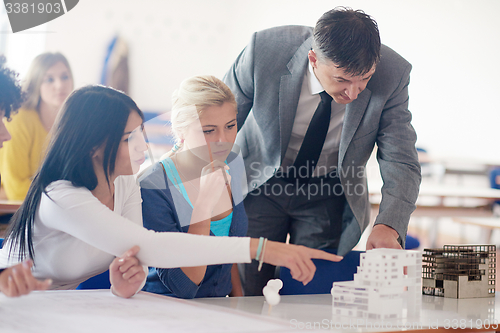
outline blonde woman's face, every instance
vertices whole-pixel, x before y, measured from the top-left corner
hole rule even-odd
[[[192,125],[189,126],[184,137],[184,147],[189,150],[202,159],[208,162],[215,159],[223,161],[227,158],[234,144],[237,132],[236,109],[234,105],[226,102],[220,106],[212,106],[205,109],[200,117],[199,122],[195,121]]]
[[[42,103],[44,103],[53,108],[60,108],[65,100],[73,90],[73,80],[68,69],[64,63],[59,62],[48,69],[44,76],[40,89],[40,95]]]

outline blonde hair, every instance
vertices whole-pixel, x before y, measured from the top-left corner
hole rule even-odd
[[[220,106],[226,103],[233,104],[236,110],[237,104],[234,95],[226,84],[216,77],[208,75],[196,76],[187,79],[182,82],[177,90],[175,90],[172,96],[172,106],[171,121],[172,131],[174,135],[177,148],[164,155],[165,157],[172,156],[179,149],[181,149],[183,144],[181,140],[181,136],[193,122],[199,119],[205,109],[212,106]]]
[[[71,79],[73,79],[72,71],[65,56],[58,52],[54,53],[47,52],[39,55],[33,60],[31,64],[25,79],[22,85],[23,90],[26,94],[26,100],[23,105],[26,109],[34,109],[39,111],[40,101],[41,101],[40,90],[45,74],[51,67],[60,62],[64,64],[67,68]]]

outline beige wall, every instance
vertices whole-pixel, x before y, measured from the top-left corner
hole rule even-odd
[[[318,17],[325,11],[338,4],[348,5],[356,9],[363,9],[378,21],[383,42],[393,48],[410,61],[414,66],[410,88],[410,105],[418,135],[418,144],[434,154],[500,160],[498,130],[500,123],[500,113],[496,98],[500,89],[499,43],[500,21],[497,17],[500,7],[500,0],[348,0],[341,2],[322,0],[209,0],[187,0],[181,1],[157,0],[82,0],[71,12],[46,24],[45,45],[46,50],[58,50],[67,55],[73,67],[77,86],[98,82],[106,47],[113,35],[118,32],[129,42],[132,86],[131,95],[144,110],[167,110],[170,105],[170,95],[182,79],[197,74],[212,74],[221,77],[248,41],[252,32],[277,25],[290,24],[314,25]],[[21,35],[13,35],[10,40],[20,39]]]

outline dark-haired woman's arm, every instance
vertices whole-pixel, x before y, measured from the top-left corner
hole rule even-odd
[[[118,257],[135,245],[139,246],[141,250],[137,255],[142,264],[152,267],[172,268],[177,267],[240,262],[250,262],[250,238],[228,237],[209,237],[182,233],[156,232],[145,229],[142,225],[142,218],[139,214],[133,221],[112,211],[104,205],[85,188],[76,188],[66,181],[53,182],[47,189],[49,197],[43,193],[40,205],[39,212],[40,222],[47,227],[61,231],[103,251]],[[140,190],[132,178],[125,188],[116,186],[116,191],[124,191],[133,194],[133,198],[140,202]],[[140,211],[140,204],[136,207]]]
[[[46,194],[42,195],[39,211],[40,222],[50,228],[61,231],[114,256],[119,256],[136,244],[141,248],[137,257],[143,265],[167,268],[232,263],[241,263],[250,262],[256,255],[259,240],[245,237],[212,237],[193,235],[182,233],[164,233],[148,230],[110,210],[97,199],[86,188],[76,188],[66,181],[57,181],[47,188],[50,199]],[[316,258],[334,261],[338,261],[342,258],[322,251],[310,249],[302,246],[298,246],[268,241],[264,262],[289,268],[294,278],[305,283],[309,282],[314,275],[315,267],[311,259]],[[136,186],[139,195],[139,189],[132,178],[131,186]],[[79,259],[72,257],[73,261]]]

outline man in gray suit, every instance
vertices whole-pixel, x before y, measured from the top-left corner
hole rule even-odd
[[[365,248],[400,248],[404,246],[409,218],[414,209],[421,178],[415,145],[416,135],[411,123],[411,114],[408,109],[408,88],[411,65],[393,50],[381,44],[377,23],[363,12],[341,7],[325,13],[318,21],[315,28],[296,26],[277,27],[254,33],[250,41],[223,79],[235,94],[238,105],[238,123],[239,131],[236,142],[244,158],[250,192],[245,199],[245,206],[249,219],[248,235],[284,242],[289,233],[290,242],[316,248],[337,249],[338,255],[344,255],[352,249],[369,223],[370,206],[367,189],[366,164],[376,143],[378,148],[377,157],[383,182],[380,210]],[[261,295],[263,286],[274,276],[274,267],[266,265],[257,273],[257,262],[245,266],[242,280],[246,295]]]

